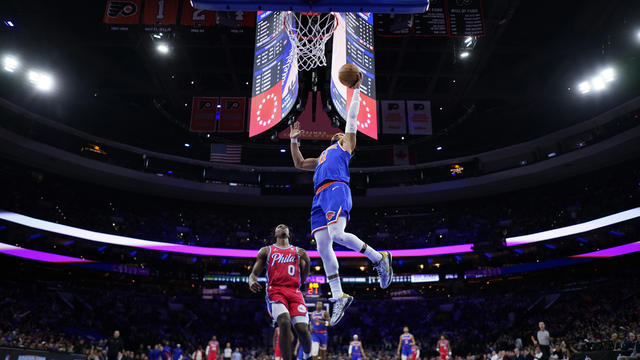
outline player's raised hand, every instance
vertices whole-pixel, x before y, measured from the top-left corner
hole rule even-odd
[[[252,277],[250,277],[249,280],[249,287],[252,292],[257,293],[261,291],[262,291],[262,287],[257,280]]]
[[[297,120],[291,127],[290,125],[290,138],[293,139],[298,138],[303,131],[300,128],[300,124]]]
[[[362,72],[358,72],[358,81],[352,86],[350,87],[353,89],[359,89],[361,84],[362,84],[363,80],[363,76]]]

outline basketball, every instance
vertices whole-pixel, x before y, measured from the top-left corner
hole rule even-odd
[[[348,87],[352,87],[358,81],[360,72],[358,68],[354,64],[348,63],[342,66],[339,71],[339,79],[342,84]]]

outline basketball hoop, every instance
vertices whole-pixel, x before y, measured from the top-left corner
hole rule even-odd
[[[321,66],[326,66],[325,48],[325,44],[331,37],[338,25],[338,16],[334,13],[323,14],[317,13],[297,13],[289,11],[285,16],[284,23],[293,49],[287,63],[292,63],[294,57],[297,56],[298,70],[303,71],[312,69]]]

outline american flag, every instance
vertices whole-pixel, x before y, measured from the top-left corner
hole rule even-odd
[[[210,161],[214,162],[225,163],[240,163],[241,159],[242,145],[212,144],[211,146]]]

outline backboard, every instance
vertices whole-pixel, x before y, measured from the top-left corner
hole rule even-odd
[[[264,10],[283,11],[306,12],[310,11],[323,13],[334,12],[357,12],[390,13],[408,14],[421,13],[425,12],[428,8],[429,0],[261,0],[191,0],[193,7],[197,9],[223,11],[255,11]]]

